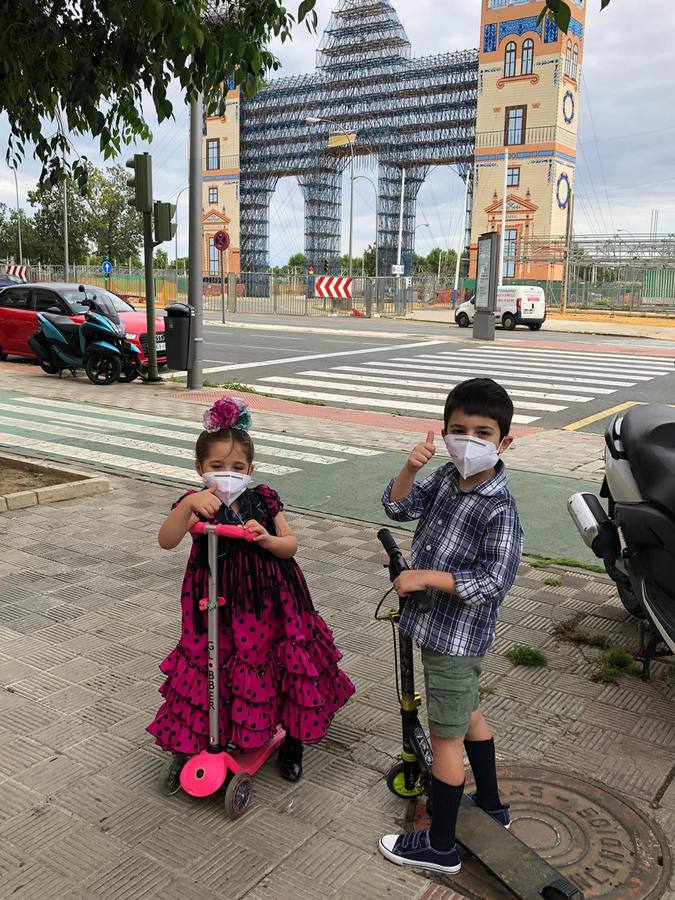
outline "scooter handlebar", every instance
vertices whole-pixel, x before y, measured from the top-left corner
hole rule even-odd
[[[381,528],[378,532],[377,536],[389,557],[390,565],[390,575],[392,581],[404,571],[410,569],[406,563],[402,553],[390,531],[385,528]],[[425,591],[418,591],[407,595],[407,600],[414,603],[421,612],[429,612],[433,606],[433,601]]]
[[[242,526],[234,525],[217,524],[215,527],[215,534],[219,537],[234,539],[238,539],[250,542],[255,541],[255,534]],[[208,528],[214,526],[210,526],[205,522],[197,522],[190,530],[191,536],[200,536],[206,534]]]

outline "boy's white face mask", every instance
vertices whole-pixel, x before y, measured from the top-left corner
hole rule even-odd
[[[251,481],[251,476],[246,474],[234,472],[205,472],[202,476],[205,486],[210,488],[213,484],[217,485],[216,496],[229,507],[248,487]]]
[[[481,472],[487,471],[495,466],[499,459],[499,449],[493,442],[466,435],[445,435],[444,440],[447,448],[453,462],[457,468],[461,476],[465,480]]]

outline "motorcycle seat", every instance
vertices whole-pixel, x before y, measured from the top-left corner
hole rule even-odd
[[[632,471],[643,498],[675,514],[675,409],[661,404],[649,404],[634,407],[625,415],[621,424],[621,441]]]
[[[82,326],[65,315],[49,314],[44,314],[45,318],[63,333],[77,333]]]

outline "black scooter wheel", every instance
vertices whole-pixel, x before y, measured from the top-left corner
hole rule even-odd
[[[231,819],[235,819],[243,815],[249,807],[251,803],[253,794],[253,783],[250,775],[246,772],[239,772],[233,776],[227,785],[224,798],[224,804],[226,813]]]
[[[43,360],[39,360],[39,364],[42,369],[46,374],[53,375],[58,374],[59,368]]]
[[[419,775],[412,789],[407,788],[405,782],[405,770],[404,763],[401,761],[391,767],[387,775],[386,782],[388,789],[395,795],[402,799],[412,799],[420,796],[424,794],[424,788]]]
[[[92,383],[99,385],[109,385],[114,383],[119,377],[121,373],[121,362],[119,357],[107,354],[93,352],[87,359],[85,365],[85,371],[87,376]]]
[[[129,368],[122,371],[116,380],[121,383],[130,383],[140,376],[140,372],[135,368]]]

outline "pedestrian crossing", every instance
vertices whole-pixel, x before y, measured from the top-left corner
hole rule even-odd
[[[201,429],[199,423],[107,407],[29,396],[0,393],[0,445],[32,455],[129,474],[142,475],[193,485],[198,481],[194,468],[194,446]],[[254,429],[250,432],[255,445],[256,473],[265,476],[291,475],[309,469],[317,472],[359,459],[381,456],[383,451],[343,443]]]
[[[426,350],[415,355],[395,355],[351,365],[338,365],[326,370],[311,369],[285,374],[266,375],[247,385],[252,389],[268,395],[315,402],[327,405],[436,418],[441,416],[447,393],[457,383],[476,376],[487,376],[499,381],[508,391],[515,404],[514,424],[525,425],[534,423],[549,415],[562,414],[571,407],[606,398],[621,390],[642,387],[653,380],[675,372],[673,357],[615,353],[608,351],[581,351],[496,345],[491,347]]]

